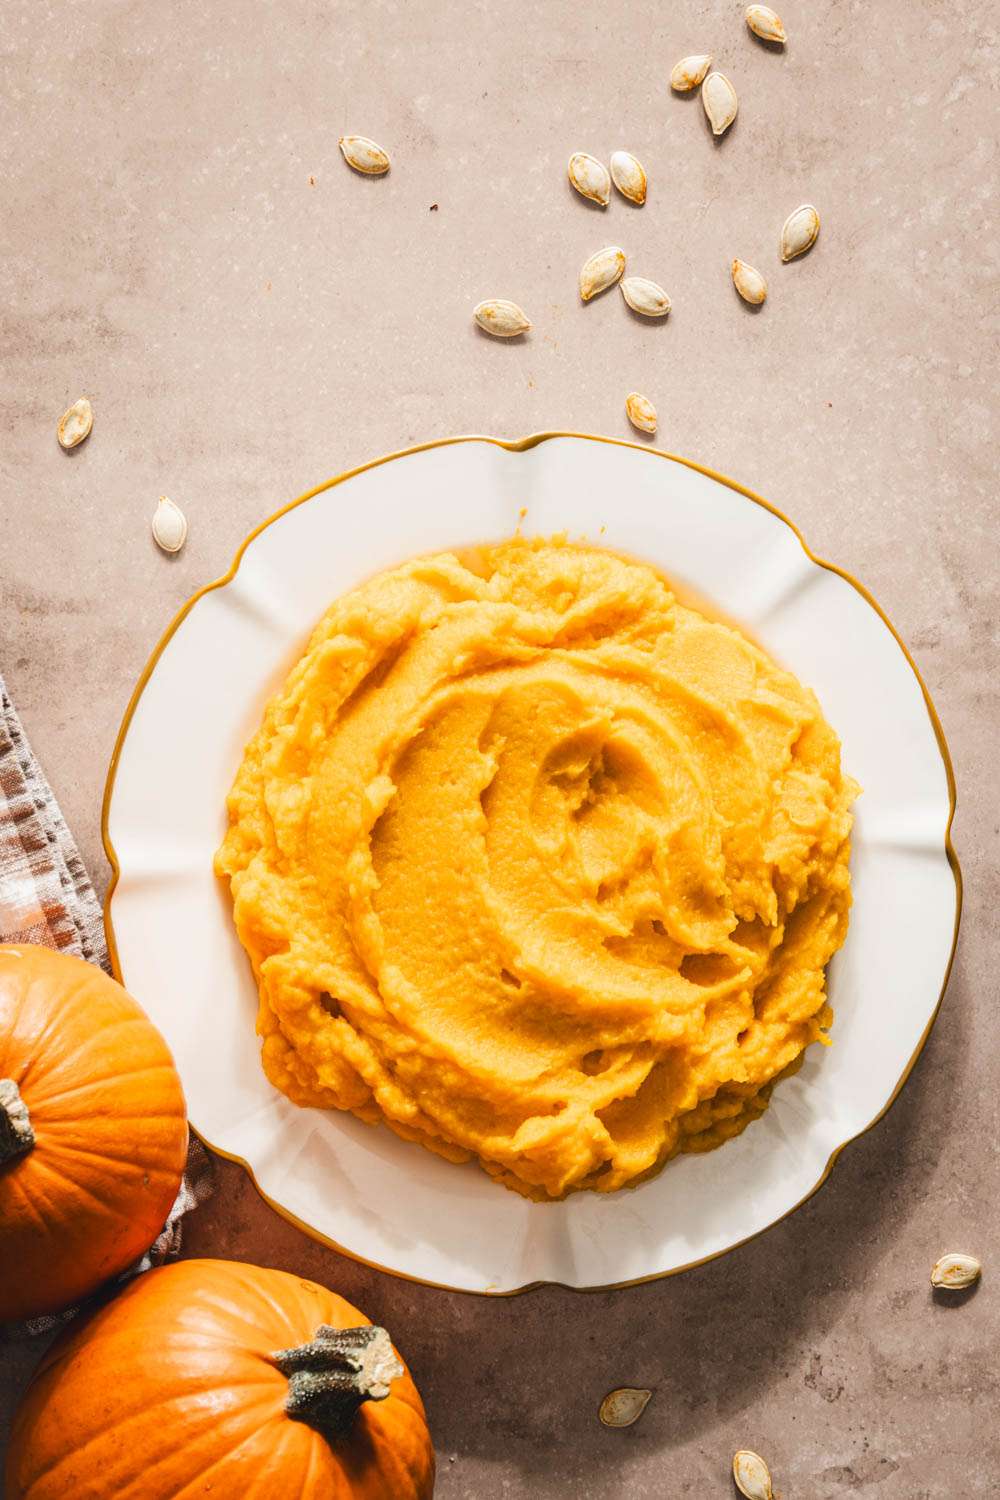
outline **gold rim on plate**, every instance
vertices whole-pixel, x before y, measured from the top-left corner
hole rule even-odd
[[[121,872],[109,830],[109,815],[118,765],[133,715],[160,656],[187,615],[202,597],[233,580],[248,547],[262,532],[298,506],[364,472],[403,457],[436,448],[475,442],[487,443],[513,453],[525,452],[553,438],[573,438],[633,449],[680,464],[722,484],[770,512],[790,528],[812,563],[844,579],[868,602],[894,637],[919,684],[944,766],[949,798],[949,811],[944,837],[944,850],[955,881],[955,915],[952,942],[939,995],[933,1011],[915,1049],[887,1101],[869,1124],[834,1149],[816,1183],[794,1204],[767,1225],[727,1247],[667,1271],[601,1286],[577,1287],[554,1281],[536,1281],[506,1292],[478,1291],[437,1282],[382,1266],[342,1246],[285,1208],[263,1191],[249,1162],[213,1144],[192,1125],[191,1129],[213,1153],[243,1167],[259,1195],[282,1218],[332,1250],[370,1268],[417,1284],[473,1296],[513,1297],[546,1285],[583,1293],[616,1290],[664,1279],[709,1263],[758,1238],[797,1211],[824,1185],[843,1149],[875,1127],[895,1102],[923,1049],[936,1020],[951,975],[957,944],[963,901],[962,871],[950,835],[958,798],[953,767],[945,733],[927,687],[912,656],[888,615],[867,588],[849,572],[814,554],[794,522],[766,499],[730,478],[690,459],[642,444],[593,434],[564,431],[544,431],[513,441],[480,435],[468,435],[434,440],[384,455],[345,471],[286,504],[253,529],[241,543],[227,572],[192,595],[175,615],[148,658],[127,705],[114,745],[105,785],[101,817],[101,838],[112,872],[103,907],[105,933],[114,976],[123,983],[111,912],[112,900]]]

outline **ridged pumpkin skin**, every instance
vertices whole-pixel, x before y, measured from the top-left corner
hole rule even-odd
[[[144,1252],[162,1229],[179,1187],[186,1157],[188,1133],[182,1088],[165,1041],[128,993],[93,964],[41,947],[0,945],[0,1079],[13,1079],[28,1110],[36,1144],[0,1165],[0,1323],[57,1311],[93,1291]]]
[[[273,1352],[310,1342],[321,1323],[340,1328],[367,1325],[369,1320],[329,1289],[283,1272],[218,1260],[188,1260],[141,1275],[79,1328],[72,1325],[45,1356],[16,1416],[7,1461],[7,1500],[282,1500],[427,1500],[434,1486],[434,1456],[420,1397],[407,1371],[393,1382],[387,1399],[361,1405],[347,1434],[332,1444],[311,1427],[284,1414],[289,1381],[268,1358]]]

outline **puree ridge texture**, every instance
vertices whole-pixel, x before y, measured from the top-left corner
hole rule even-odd
[[[518,538],[470,553],[419,558],[371,580],[333,603],[248,746],[228,800],[229,828],[215,866],[231,883],[235,923],[259,984],[263,1068],[295,1103],[348,1110],[456,1161],[474,1158],[504,1185],[542,1200],[580,1189],[610,1191],[644,1178],[677,1152],[711,1149],[739,1132],[766,1107],[773,1085],[830,1026],[824,968],[846,934],[850,897],[848,861],[854,783],[841,773],[839,744],[814,695],[739,632],[681,604],[653,569],[593,547]]]

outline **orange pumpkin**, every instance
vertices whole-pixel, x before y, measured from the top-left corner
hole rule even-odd
[[[0,1323],[54,1312],[90,1293],[144,1252],[162,1229],[179,1187],[186,1157],[187,1131],[183,1093],[166,1043],[128,993],[93,964],[40,947],[0,945]]]
[[[383,1329],[377,1329],[349,1303],[316,1283],[279,1271],[219,1260],[190,1260],[156,1269],[132,1281],[116,1299],[64,1334],[44,1357],[16,1416],[7,1459],[7,1500],[188,1500],[209,1495],[214,1500],[429,1500],[434,1488],[434,1457],[420,1396]]]

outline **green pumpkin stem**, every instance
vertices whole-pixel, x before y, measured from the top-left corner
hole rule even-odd
[[[369,1400],[380,1401],[389,1396],[391,1382],[405,1373],[385,1329],[369,1325],[355,1328],[343,1329],[321,1324],[311,1342],[297,1347],[274,1352],[271,1357],[277,1367],[288,1377],[289,1389],[284,1409],[289,1418],[309,1424],[331,1442],[347,1433],[362,1403]]]
[[[10,1079],[0,1079],[0,1166],[31,1149],[36,1143],[26,1103],[21,1097],[16,1081]]]

